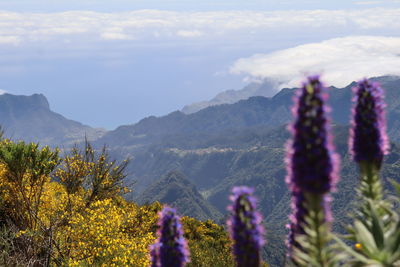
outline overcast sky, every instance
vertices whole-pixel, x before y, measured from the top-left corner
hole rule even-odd
[[[133,123],[148,115],[163,115],[194,102],[210,99],[219,92],[229,89],[240,89],[249,81],[270,78],[278,80],[284,86],[295,86],[306,73],[322,73],[327,83],[340,86],[360,77],[400,73],[400,1],[391,0],[381,1],[315,1],[311,0],[273,1],[260,0],[212,1],[124,0],[20,0],[16,1],[0,0],[0,93],[24,94],[43,93],[48,97],[52,109],[69,118],[97,127],[113,128],[119,125]]]
[[[395,7],[399,4],[399,0],[374,0],[366,1],[360,0],[358,1],[346,0],[282,0],[278,1],[274,0],[205,0],[200,1],[196,0],[97,0],[7,0],[1,0],[0,8],[13,11],[44,12],[58,12],[68,10],[90,10],[104,12],[118,12],[130,10],[145,9],[156,9],[180,11],[205,11],[228,10],[279,10],[324,9],[341,9],[358,8],[361,6],[366,6]]]

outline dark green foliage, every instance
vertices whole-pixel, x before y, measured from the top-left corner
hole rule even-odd
[[[31,179],[30,183],[34,184],[38,182],[39,178],[50,174],[60,162],[58,155],[58,151],[54,151],[46,147],[40,149],[39,144],[31,143],[26,144],[25,142],[21,141],[17,143],[11,143],[6,140],[0,145],[0,162],[6,165],[8,173],[8,177],[16,182],[21,183],[24,175],[28,172],[31,174]]]
[[[208,266],[223,267],[234,266],[234,263],[230,248],[231,246],[231,242],[224,227],[220,226],[209,220],[201,222],[189,217],[183,217],[182,220],[185,233],[185,238],[189,243],[191,258],[191,262],[186,266],[191,267],[210,267]]]
[[[40,204],[40,199],[44,189],[44,185],[49,175],[53,172],[60,162],[58,154],[58,150],[53,150],[48,147],[39,148],[39,144],[31,143],[26,143],[22,141],[14,143],[4,139],[0,144],[0,163],[4,165],[5,171],[5,178],[9,185],[0,186],[0,193],[5,191],[16,200],[12,203],[4,203],[4,205],[13,205],[16,211],[21,210],[21,207],[25,207],[28,212],[25,214],[21,213],[17,216],[9,216],[5,214],[10,221],[20,229],[24,229],[32,225],[35,220]],[[31,188],[31,192],[27,193],[24,189],[27,185]],[[0,212],[2,212],[2,208],[0,205]]]
[[[151,203],[157,201],[168,205],[172,207],[177,207],[179,213],[183,216],[189,216],[201,220],[213,219],[215,221],[220,221],[222,218],[222,214],[206,201],[191,182],[185,178],[183,174],[178,171],[171,171],[165,175],[162,179],[158,181],[147,189],[139,198],[141,203]]]

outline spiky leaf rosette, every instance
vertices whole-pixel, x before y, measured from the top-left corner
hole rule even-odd
[[[228,227],[231,239],[233,240],[233,251],[237,267],[257,267],[261,266],[261,249],[265,242],[263,237],[264,233],[264,229],[262,225],[262,218],[260,214],[256,209],[256,200],[253,195],[254,189],[247,187],[242,186],[238,187],[233,187],[230,199],[232,203],[228,208],[231,214],[227,222]]]
[[[151,245],[151,249],[152,267],[184,267],[189,261],[189,252],[188,248],[187,243],[183,236],[183,231],[179,216],[176,214],[176,210],[172,208],[168,207],[164,207],[159,214],[158,230],[157,233],[158,238],[155,244]]]
[[[286,158],[287,174],[286,180],[292,194],[292,214],[290,218],[290,231],[288,243],[289,247],[289,256],[301,266],[301,257],[295,257],[292,252],[296,250],[298,255],[301,251],[310,257],[314,257],[315,262],[322,264],[330,262],[329,255],[325,251],[325,246],[329,240],[329,225],[331,221],[328,193],[335,189],[338,178],[339,157],[335,152],[331,135],[328,114],[330,110],[326,103],[328,98],[327,89],[319,80],[319,76],[310,76],[298,91],[294,99],[294,106],[292,110],[294,117],[293,123],[289,126],[292,136],[287,145],[287,154]],[[302,242],[298,241],[300,236],[302,236]]]

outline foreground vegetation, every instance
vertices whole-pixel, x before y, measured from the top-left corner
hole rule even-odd
[[[180,218],[175,209],[156,203],[141,206],[125,200],[122,196],[128,191],[124,183],[127,160],[119,163],[111,160],[105,148],[97,152],[86,142],[83,149],[75,148],[61,158],[57,149],[39,148],[38,144],[19,142],[15,143],[7,139],[2,139],[0,145],[0,245],[1,251],[0,264],[8,266],[146,266],[159,267],[214,266],[258,267],[266,265],[261,258],[261,251],[265,243],[265,234],[261,216],[256,207],[257,203],[253,189],[246,187],[235,187],[232,191],[227,227],[229,234],[220,226],[210,221],[201,222],[189,217]],[[387,139],[383,90],[378,84],[363,79],[355,86],[349,141],[350,155],[359,168],[359,181],[357,203],[345,236],[332,233],[331,193],[335,191],[339,179],[340,155],[336,153],[330,124],[327,89],[319,80],[318,75],[308,78],[296,95],[293,110],[294,119],[289,128],[291,135],[286,147],[287,184],[291,195],[291,214],[289,218],[286,266],[400,266],[400,231],[399,198],[386,196],[380,176],[382,161],[389,151],[389,143]],[[400,185],[393,181],[394,187],[400,192]]]
[[[48,147],[39,148],[38,144],[11,141],[7,139],[2,139],[0,149],[0,266],[150,266],[149,247],[155,240],[157,227],[158,213],[162,207],[158,202],[140,206],[134,203],[125,201],[122,195],[128,191],[123,182],[127,161],[118,163],[110,159],[105,148],[97,154],[88,142],[83,150],[75,148],[67,155],[61,158],[58,150],[53,150]],[[185,235],[189,242],[193,266],[226,266],[232,264],[232,258],[229,252],[229,239],[223,228],[210,221],[201,222],[191,218],[183,217]]]

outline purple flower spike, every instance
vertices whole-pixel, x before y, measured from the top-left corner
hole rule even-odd
[[[159,221],[158,223],[159,229],[157,232],[158,238],[155,244],[151,245],[151,253],[152,267],[184,267],[189,261],[189,253],[187,243],[183,236],[183,232],[179,217],[176,214],[176,210],[172,208],[168,207],[164,207],[159,214]]]
[[[233,250],[236,262],[238,267],[259,267],[261,263],[260,251],[265,242],[263,237],[264,233],[264,229],[262,225],[262,218],[259,212],[256,211],[256,198],[252,195],[254,190],[244,186],[239,187],[234,187],[232,191],[233,195],[229,196],[232,203],[227,209],[231,212],[231,216],[228,220],[227,223],[231,239],[233,240]]]
[[[353,159],[358,163],[363,161],[376,163],[379,168],[383,160],[383,156],[387,154],[389,149],[389,144],[386,132],[385,107],[383,90],[378,83],[371,82],[367,79],[363,79],[357,83],[357,86],[353,87],[353,101],[352,118],[349,141],[350,152],[353,156]]]
[[[292,213],[290,216],[290,232],[288,240],[289,255],[292,247],[302,247],[295,242],[295,236],[299,234],[305,234],[304,228],[305,219],[309,214],[307,207],[312,206],[323,212],[325,222],[331,222],[330,208],[329,206],[330,202],[328,193],[334,190],[338,180],[339,162],[339,156],[334,152],[333,140],[331,135],[328,114],[330,111],[326,103],[328,98],[327,90],[319,80],[319,76],[311,76],[298,91],[294,99],[295,104],[292,110],[294,118],[293,123],[288,127],[292,134],[292,138],[288,143],[286,148],[287,152],[286,158],[287,172],[286,181],[291,191],[292,197]],[[308,201],[319,201],[312,205]]]
[[[290,128],[293,138],[287,145],[287,154],[286,161],[288,174],[286,180],[292,191],[308,192],[318,194],[326,193],[334,189],[338,179],[338,174],[339,158],[334,150],[332,137],[330,131],[329,121],[327,114],[330,110],[326,104],[328,96],[325,88],[321,83],[318,76],[311,76],[305,84],[299,89],[295,98],[295,104],[292,111],[295,118],[293,123]]]

